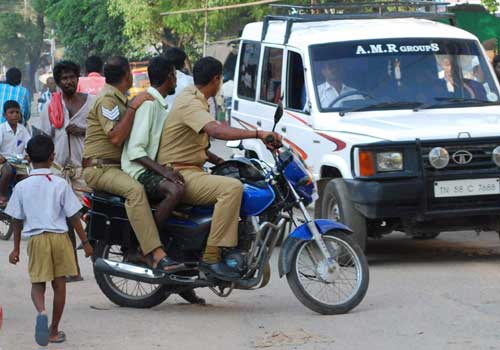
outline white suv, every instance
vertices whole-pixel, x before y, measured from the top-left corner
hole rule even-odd
[[[378,237],[398,229],[416,238],[435,238],[440,232],[464,229],[498,229],[500,208],[500,126],[499,87],[479,41],[474,35],[450,25],[433,20],[445,18],[454,23],[450,14],[435,12],[397,12],[382,16],[370,14],[348,15],[303,15],[269,16],[262,22],[248,24],[243,30],[235,77],[231,123],[235,127],[270,130],[273,125],[273,114],[280,100],[284,108],[284,115],[276,129],[296,151],[304,157],[315,178],[319,194],[315,209],[316,216],[337,219],[352,228],[360,244],[364,247],[367,237]],[[242,145],[247,155],[270,161],[268,153],[257,140],[245,140]]]

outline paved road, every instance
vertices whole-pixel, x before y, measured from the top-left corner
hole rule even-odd
[[[371,280],[367,296],[357,308],[347,315],[335,316],[320,316],[303,307],[293,296],[285,280],[279,280],[273,261],[273,280],[265,289],[254,291],[235,291],[229,298],[221,299],[204,289],[199,292],[210,303],[206,307],[187,305],[178,296],[173,296],[160,306],[147,310],[119,308],[108,301],[99,290],[93,278],[90,262],[81,258],[84,282],[68,285],[68,303],[62,325],[68,336],[68,342],[49,349],[120,349],[124,350],[177,349],[248,349],[268,347],[272,349],[340,349],[344,350],[373,349],[387,350],[414,349],[438,350],[447,349],[500,349],[500,242],[496,233],[483,233],[478,238],[474,232],[444,233],[437,239],[430,241],[418,241],[396,234],[381,240],[370,242],[368,252]],[[27,274],[26,256],[16,268],[6,262],[13,242],[0,241],[0,303],[4,309],[4,323],[0,335],[0,349],[5,350],[36,349],[33,342],[33,326],[35,314],[29,296],[30,287]]]
[[[370,288],[364,301],[349,314],[338,316],[319,316],[305,308],[296,300],[285,281],[278,278],[275,269],[270,286],[258,291],[236,291],[226,299],[220,299],[208,290],[200,290],[210,305],[204,307],[187,305],[177,296],[170,297],[164,304],[149,310],[136,310],[116,307],[104,297],[93,280],[90,263],[86,261],[82,263],[84,282],[68,285],[68,303],[62,326],[69,336],[66,345],[52,346],[51,349],[204,349],[246,349],[266,347],[288,349],[466,349],[500,349],[500,267],[500,243],[495,233],[485,233],[478,237],[469,231],[458,234],[444,234],[434,241],[415,241],[398,234],[370,244],[368,253],[371,275]],[[32,341],[34,313],[29,297],[29,284],[26,271],[26,259],[22,259],[20,266],[9,266],[6,261],[12,242],[2,242],[0,244],[0,302],[4,308],[4,325],[0,333],[0,346],[3,350],[34,349]]]

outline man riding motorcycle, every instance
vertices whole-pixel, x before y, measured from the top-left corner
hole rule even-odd
[[[125,206],[131,225],[135,232],[143,253],[147,257],[148,263],[154,268],[168,271],[179,264],[167,257],[159,237],[159,233],[152,214],[145,191],[142,185],[120,169],[123,144],[129,137],[133,124],[136,111],[145,100],[154,101],[153,97],[148,94],[142,94],[129,102],[125,94],[132,85],[132,75],[128,60],[122,57],[113,57],[105,64],[104,73],[106,84],[91,110],[88,116],[83,159],[84,177],[87,184],[95,190],[109,192],[126,198]],[[201,302],[195,297],[193,292],[189,292],[185,299],[191,302]]]
[[[211,205],[215,204],[212,223],[207,243],[200,266],[201,270],[221,280],[231,281],[240,278],[239,273],[229,267],[221,260],[221,247],[231,248],[237,245],[238,235],[237,231],[243,188],[241,182],[233,178],[211,175],[203,171],[203,164],[208,161],[213,164],[221,164],[224,160],[209,151],[209,136],[221,140],[233,140],[257,138],[265,142],[266,138],[271,134],[279,144],[281,138],[277,133],[255,130],[244,130],[230,127],[215,120],[209,112],[208,99],[215,96],[221,87],[223,66],[219,61],[212,57],[204,57],[195,64],[193,70],[194,86],[187,87],[176,98],[164,127],[157,158],[157,163],[166,166],[170,166],[179,171],[184,178],[185,186],[182,202],[194,205]]]

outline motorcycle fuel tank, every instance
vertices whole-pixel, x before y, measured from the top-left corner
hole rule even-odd
[[[260,214],[270,206],[274,202],[275,198],[275,194],[272,188],[268,185],[259,187],[249,184],[245,183],[244,186],[243,196],[240,213],[241,216],[255,216]]]

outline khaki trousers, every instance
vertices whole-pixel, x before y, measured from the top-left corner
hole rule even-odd
[[[207,244],[208,246],[229,247],[233,247],[237,245],[238,241],[238,227],[239,215],[243,191],[243,185],[239,180],[227,177],[211,175],[200,169],[192,168],[187,169],[179,169],[185,181],[184,195],[182,201],[189,204],[196,205],[210,205],[215,204],[212,222]]]
[[[132,178],[116,166],[104,166],[101,168],[90,167],[84,169],[83,174],[86,184],[95,190],[105,191],[126,198],[125,207],[130,223],[135,232],[144,255],[148,254],[162,245],[159,237],[159,233],[153,217],[147,197],[142,184]]]

